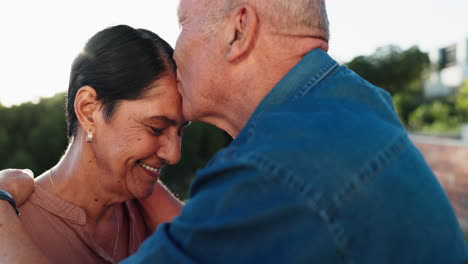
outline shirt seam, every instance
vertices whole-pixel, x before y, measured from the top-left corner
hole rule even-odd
[[[337,207],[341,206],[344,202],[348,200],[350,196],[356,192],[364,185],[368,183],[398,154],[408,145],[408,138],[406,133],[404,132],[397,137],[388,145],[364,166],[361,170],[344,185],[340,192],[332,198],[333,202]]]
[[[288,170],[283,167],[264,158],[254,153],[244,154],[236,153],[236,156],[241,157],[246,160],[255,163],[256,167],[260,167],[263,171],[267,166],[268,170],[268,176],[264,175],[261,177],[270,179],[269,176],[272,176],[274,181],[279,184],[286,186],[293,191],[306,199],[307,204],[325,225],[331,237],[331,241],[334,245],[337,251],[341,251],[341,249],[335,238],[335,231],[340,228],[328,221],[332,218],[327,216],[327,208],[323,206],[329,204],[329,202],[325,201],[323,194],[319,192],[307,184]]]
[[[349,246],[349,239],[345,236],[346,231],[336,220],[340,217],[335,217],[339,208],[355,194],[362,190],[370,182],[377,176],[379,172],[383,170],[391,160],[401,152],[408,144],[408,138],[406,132],[404,132],[397,137],[371,160],[364,165],[362,169],[343,185],[335,195],[327,199],[328,205],[324,206],[326,211],[322,216],[325,220],[326,223],[330,223],[331,232],[334,234],[335,241],[342,255],[343,261],[345,261],[347,247]],[[352,260],[346,260],[347,263],[353,263]]]
[[[365,185],[375,178],[382,169],[384,169],[389,162],[408,145],[408,138],[406,133],[402,133],[397,137],[371,160],[364,165],[362,169],[349,180],[330,197],[326,196],[321,192],[315,189],[293,173],[277,163],[269,160],[255,153],[251,152],[247,154],[235,153],[231,153],[230,158],[239,158],[254,164],[263,171],[268,168],[268,175],[262,174],[262,178],[272,177],[275,182],[285,186],[306,199],[308,205],[326,226],[339,257],[343,262],[350,263],[354,263],[350,260],[346,260],[346,253],[349,241],[344,228],[338,221],[337,210],[356,193],[363,189]]]
[[[320,82],[324,79],[340,65],[337,62],[330,58],[329,62],[322,66],[319,70],[303,87],[303,88],[296,92],[295,97],[294,95],[293,100],[296,100],[301,97],[308,93],[308,92]]]

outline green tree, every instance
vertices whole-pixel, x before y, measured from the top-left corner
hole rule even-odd
[[[65,133],[66,127],[64,111],[64,100],[65,96],[63,93],[50,98],[41,99],[38,104],[30,103],[26,103],[8,108],[0,108],[0,121],[3,125],[0,129],[0,162],[1,168],[11,167],[22,168],[30,168],[36,175],[49,168],[57,162],[67,143],[67,138]]]
[[[413,130],[421,131],[426,132],[452,132],[458,129],[459,123],[459,118],[455,111],[454,105],[449,101],[434,100],[434,101],[419,105],[416,110],[410,114],[409,121],[409,127]]]
[[[347,66],[367,80],[376,85],[386,90],[392,94],[399,93],[407,93],[415,95],[420,95],[422,91],[424,76],[430,65],[430,61],[428,55],[415,46],[403,51],[398,46],[392,45],[378,48],[371,56],[359,56],[350,61]]]
[[[455,108],[457,112],[460,117],[461,121],[466,122],[468,122],[468,80],[464,82],[464,83],[459,89],[455,97]]]
[[[410,113],[423,101],[422,94],[423,85],[425,77],[430,66],[430,61],[427,53],[420,51],[418,47],[414,46],[406,50],[402,50],[397,46],[393,45],[389,45],[377,49],[371,56],[359,56],[350,61],[347,66],[365,79],[377,86],[386,90],[394,96],[395,106],[402,122],[407,126]]]
[[[415,98],[408,93],[403,93],[405,92],[401,93],[397,93],[393,95],[393,99],[395,108],[397,113],[398,113],[400,119],[403,124],[408,125],[409,121],[409,117],[412,111],[413,111],[417,108],[418,104],[414,99]]]

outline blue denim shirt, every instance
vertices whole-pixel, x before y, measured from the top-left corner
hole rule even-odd
[[[219,152],[206,167],[198,172],[191,189],[191,196],[180,216],[171,223],[164,224],[143,244],[138,252],[124,263],[366,263],[459,263],[468,258],[468,251],[453,211],[444,192],[423,158],[410,141],[394,110],[391,98],[388,93],[372,85],[345,67],[341,66],[321,50],[312,50],[266,96],[239,135],[227,148]]]

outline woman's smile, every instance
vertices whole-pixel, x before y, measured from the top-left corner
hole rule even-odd
[[[145,172],[146,172],[151,176],[157,178],[159,178],[161,171],[162,168],[158,168],[154,167],[151,166],[143,163],[144,162],[138,161],[137,164],[143,168]]]

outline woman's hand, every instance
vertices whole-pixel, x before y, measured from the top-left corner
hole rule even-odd
[[[140,200],[139,202],[142,208],[144,218],[147,225],[154,233],[158,225],[164,222],[170,222],[175,217],[179,215],[184,205],[184,203],[177,199],[162,183],[158,181],[156,185],[155,190],[151,196],[144,200]]]
[[[32,171],[27,169],[23,170],[15,169],[6,169],[0,171],[0,190],[4,190],[10,193],[13,197],[18,207],[27,200],[32,193],[34,189],[34,182],[33,175]]]

